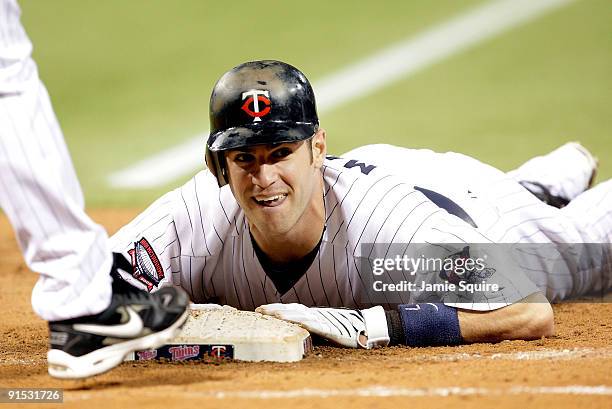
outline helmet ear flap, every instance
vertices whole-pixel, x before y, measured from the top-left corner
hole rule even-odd
[[[215,152],[211,151],[207,146],[206,148],[205,157],[205,161],[208,168],[215,177],[216,177],[219,187],[223,187],[224,185],[228,184],[227,170],[225,160],[224,152]]]

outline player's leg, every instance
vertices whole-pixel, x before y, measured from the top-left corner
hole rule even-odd
[[[605,291],[612,288],[612,180],[602,183],[580,194],[565,207],[561,209],[546,205],[538,200],[514,181],[509,180],[491,187],[486,193],[486,198],[497,210],[497,216],[491,219],[489,224],[481,226],[483,233],[493,241],[507,247],[527,275],[546,295],[550,301],[558,301],[582,296],[589,293]]]
[[[107,247],[107,236],[105,230],[90,219],[84,212],[82,194],[66,146],[43,85],[37,81],[20,92],[0,95],[0,204],[13,226],[28,266],[41,275],[32,293],[32,304],[36,312],[49,322],[51,348],[48,354],[49,374],[63,378],[80,378],[101,373],[121,363],[125,355],[133,350],[157,347],[176,335],[186,318],[187,296],[176,288],[166,288],[153,295],[141,291],[111,278],[112,254]],[[131,264],[124,259],[123,270],[131,270]]]
[[[137,290],[120,280],[111,278],[111,267],[118,268],[107,245],[106,231],[85,214],[83,197],[58,123],[53,112],[47,92],[38,78],[36,66],[29,56],[31,45],[19,21],[20,10],[14,0],[0,0],[3,22],[0,31],[0,204],[12,225],[28,266],[40,275],[32,294],[32,303],[35,311],[49,322],[51,348],[48,354],[50,375],[64,378],[89,376],[108,370],[121,362],[126,354],[134,350],[159,346],[176,334],[186,318],[187,296],[178,289],[168,288],[153,295]],[[124,260],[122,269],[131,269],[130,263]]]
[[[591,292],[605,293],[612,290],[612,178],[595,186],[579,195],[564,208],[559,211],[571,221],[581,233],[584,245],[579,246],[582,257],[578,273],[575,278],[574,283],[575,290],[579,295]]]
[[[567,207],[563,208],[560,212],[567,217],[571,218],[581,231],[585,238],[585,242],[602,243],[612,243],[612,179],[600,183],[579,195],[570,202]]]
[[[45,89],[40,83],[34,82],[21,94],[0,96],[0,203],[15,230],[17,238],[28,267],[41,275],[32,293],[32,303],[35,311],[44,319],[49,321],[97,313],[109,305],[111,294],[111,279],[109,275],[112,259],[105,230],[90,219],[84,212],[82,194],[58,124],[54,115]]]
[[[544,202],[557,207],[563,207],[581,193],[590,187],[596,174],[597,162],[587,149],[578,143],[569,142],[545,155],[534,157],[516,169],[508,172],[511,177],[522,185]]]

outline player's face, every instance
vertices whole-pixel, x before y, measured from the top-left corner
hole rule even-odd
[[[320,170],[325,156],[325,132],[321,129],[313,138],[312,143],[304,141],[274,145],[260,145],[229,151],[226,155],[230,186],[235,197],[248,219],[251,229],[269,236],[280,236],[323,225],[313,218],[320,217],[322,206],[322,178]]]

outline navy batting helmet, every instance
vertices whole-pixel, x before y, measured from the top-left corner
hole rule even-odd
[[[267,144],[277,144],[308,139],[316,133],[319,123],[317,115],[314,93],[308,79],[296,68],[283,62],[272,60],[247,62],[236,67],[224,74],[218,81],[213,89],[210,101],[210,132],[207,143],[206,154],[206,161],[209,168],[216,177],[220,187],[227,184],[228,180],[223,151],[247,146]]]

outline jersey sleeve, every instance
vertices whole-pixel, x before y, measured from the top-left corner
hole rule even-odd
[[[423,243],[417,252],[410,255],[422,261],[424,275],[416,275],[420,280],[416,287],[425,290],[414,293],[415,297],[427,302],[429,297],[433,297],[447,305],[468,310],[486,311],[498,309],[521,301],[530,295],[539,291],[538,287],[530,280],[520,263],[513,245],[496,243],[489,240],[484,233],[446,213],[441,213],[435,222],[426,227],[423,232],[428,236],[419,241]]]
[[[128,273],[121,273],[122,277],[131,284],[139,288],[152,292],[157,290],[161,287],[179,283],[173,283],[173,272],[179,271],[180,242],[177,233],[173,216],[173,209],[177,192],[173,191],[166,194],[157,200],[133,220],[111,237],[110,244],[113,252],[122,254],[131,262],[132,270]]]

